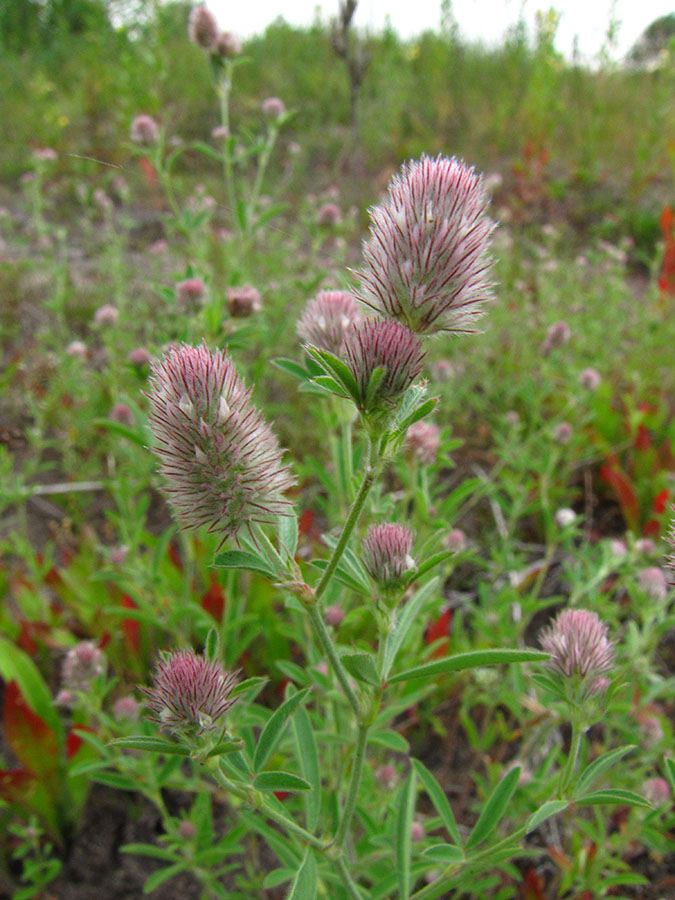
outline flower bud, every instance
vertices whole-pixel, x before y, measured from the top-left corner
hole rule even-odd
[[[384,789],[390,792],[399,783],[399,776],[397,771],[392,765],[382,765],[376,770],[375,777],[379,785]]]
[[[105,304],[96,310],[94,317],[94,324],[101,326],[112,326],[117,323],[119,316],[118,308],[110,304]]]
[[[543,650],[552,655],[548,664],[562,675],[569,678],[576,677],[586,680],[591,688],[593,682],[614,666],[614,644],[607,638],[608,626],[600,620],[595,613],[582,609],[568,609],[560,613],[552,624],[540,633],[540,642]]]
[[[153,146],[157,144],[159,140],[159,128],[155,120],[149,115],[142,114],[135,117],[132,122],[130,130],[130,138],[135,143],[147,146]]]
[[[415,563],[411,556],[413,537],[412,532],[407,527],[394,523],[384,523],[371,526],[362,544],[362,562],[368,573],[383,590],[396,590],[403,586],[406,575],[415,569]]]
[[[204,280],[198,277],[191,277],[178,282],[175,286],[178,302],[181,306],[188,307],[203,300],[206,295],[206,286]]]
[[[565,445],[569,443],[571,439],[573,430],[571,425],[565,421],[557,425],[553,430],[553,438],[559,445]]]
[[[641,570],[638,574],[638,582],[641,589],[652,599],[658,601],[663,601],[666,599],[668,592],[667,582],[663,570],[657,567],[653,566]]]
[[[262,101],[262,110],[265,116],[272,119],[277,119],[284,114],[286,110],[285,105],[281,99],[277,97],[268,97]]]
[[[117,698],[113,706],[113,715],[116,720],[121,721],[125,720],[134,722],[138,720],[139,716],[139,704],[132,696]]]
[[[360,320],[359,312],[355,298],[350,293],[343,291],[330,290],[319,292],[315,298],[309,301],[297,325],[298,335],[309,344],[338,356],[343,354],[345,337]]]
[[[325,620],[327,624],[334,627],[338,627],[344,619],[344,612],[339,605],[335,604],[326,608],[324,615]]]
[[[645,780],[642,786],[642,794],[653,807],[658,808],[667,804],[670,802],[671,794],[670,786],[666,780],[658,777]]]
[[[214,16],[205,5],[200,5],[192,9],[189,16],[188,25],[188,32],[190,40],[207,51],[211,51],[215,49],[219,34],[218,26]]]
[[[250,284],[241,286],[228,288],[227,293],[227,299],[228,311],[233,318],[245,318],[261,311],[262,307],[262,299],[258,290]]]
[[[583,387],[591,392],[597,390],[602,380],[601,374],[592,368],[586,368],[581,373],[579,377],[579,383]]]
[[[86,691],[90,686],[92,680],[106,672],[106,658],[93,641],[83,641],[70,648],[65,657],[62,668],[62,682],[65,689],[72,691]]]
[[[450,531],[443,540],[445,547],[450,551],[457,552],[461,552],[465,550],[467,545],[467,541],[465,533],[460,529],[457,528]]]
[[[405,446],[413,458],[423,464],[429,465],[435,463],[441,441],[439,427],[431,422],[420,420],[411,425],[406,433]]]
[[[557,526],[562,529],[566,528],[574,522],[576,518],[576,514],[574,510],[570,508],[561,508],[556,511],[554,518]]]

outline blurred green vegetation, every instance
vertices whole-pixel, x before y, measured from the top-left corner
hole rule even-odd
[[[536,35],[529,42],[523,25],[513,28],[496,50],[462,42],[450,28],[404,42],[392,31],[361,37],[371,61],[361,90],[361,142],[369,175],[384,175],[402,159],[440,151],[462,155],[484,170],[515,171],[528,178],[533,160],[543,159],[547,177],[560,197],[570,190],[588,191],[594,184],[629,191],[633,201],[655,184],[669,184],[675,132],[675,54],[662,50],[657,68],[605,64],[598,71],[568,63],[554,49],[556,18],[541,16]],[[42,146],[119,163],[126,159],[125,143],[131,118],[142,111],[158,117],[169,131],[186,139],[205,138],[216,123],[213,90],[207,57],[187,39],[188,3],[160,5],[144,0],[54,0],[39,7],[28,0],[19,0],[0,13],[0,77],[5,88],[0,97],[0,120],[10,124],[0,165],[0,180],[13,179],[24,170],[29,150]],[[350,169],[351,135],[348,79],[344,65],[332,50],[329,29],[321,25],[298,29],[279,20],[244,45],[250,64],[238,69],[234,117],[237,128],[259,118],[260,98],[277,94],[296,114],[289,137],[302,145],[306,172],[334,177]]]

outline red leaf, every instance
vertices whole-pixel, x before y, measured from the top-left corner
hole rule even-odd
[[[59,756],[59,744],[57,736],[47,723],[27,705],[16,681],[12,681],[6,686],[3,715],[4,732],[11,747],[18,760],[31,772],[43,778],[52,776],[57,769]]]
[[[66,756],[67,760],[71,760],[77,753],[83,745],[84,741],[76,731],[84,731],[95,734],[95,730],[90,727],[78,724],[68,733],[66,740]]]
[[[168,554],[171,561],[178,570],[179,572],[183,573],[183,566],[178,547],[174,541],[170,541],[168,548]]]
[[[155,188],[157,185],[157,174],[155,169],[151,162],[145,157],[141,157],[139,160],[139,166],[147,183],[151,188]]]
[[[663,489],[655,496],[653,503],[653,510],[658,515],[664,513],[668,502],[669,494],[668,489]]]
[[[290,796],[290,793],[285,791],[273,791],[274,795],[279,801],[283,801]]]
[[[646,451],[650,449],[652,445],[652,439],[645,425],[640,423],[637,430],[637,434],[634,443],[635,449],[639,451]]]
[[[429,645],[441,639],[444,639],[433,652],[430,658],[437,658],[447,654],[450,646],[449,636],[452,617],[452,609],[446,608],[435,622],[430,623],[427,627],[425,634],[425,644]]]
[[[222,588],[218,583],[214,574],[210,572],[210,584],[209,588],[202,597],[201,602],[202,608],[209,613],[218,624],[222,623],[222,620],[225,607],[225,596]]]
[[[122,626],[126,643],[128,648],[137,656],[140,652],[140,623],[134,619],[122,619]],[[129,595],[122,596],[122,605],[128,609],[138,609],[137,605]]]
[[[545,900],[544,890],[545,886],[544,880],[536,871],[533,867],[530,867],[525,875],[520,894],[521,900]]]
[[[627,523],[634,531],[638,530],[637,526],[639,521],[640,511],[638,498],[630,480],[624,472],[607,464],[600,465],[599,474],[600,478],[614,490]]]

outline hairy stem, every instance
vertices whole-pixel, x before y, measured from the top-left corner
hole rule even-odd
[[[336,846],[343,847],[356,806],[365,758],[369,725],[359,724],[357,742],[353,761],[349,787],[344,809],[335,840]]]

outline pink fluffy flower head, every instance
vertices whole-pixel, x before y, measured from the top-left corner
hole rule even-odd
[[[218,36],[215,45],[215,53],[222,57],[231,57],[240,54],[242,50],[242,46],[240,41],[236,36],[229,32],[221,32]]]
[[[393,178],[386,201],[371,210],[370,238],[363,245],[363,267],[356,273],[361,282],[357,294],[365,304],[381,314],[398,320],[420,334],[432,334],[443,331],[470,332],[474,323],[482,314],[482,304],[492,298],[492,285],[488,276],[491,263],[489,244],[494,225],[486,214],[489,198],[479,175],[455,158],[423,156],[419,161],[411,161]]]
[[[65,689],[71,691],[79,690],[84,691],[88,690],[92,681],[97,677],[104,674],[106,670],[106,660],[104,655],[97,645],[91,641],[82,641],[69,649],[63,662],[62,671],[62,683]]]
[[[435,463],[441,442],[440,429],[433,423],[422,420],[412,424],[407,431],[405,443],[413,458],[423,464],[428,465]]]
[[[178,302],[184,306],[188,306],[193,303],[201,301],[205,298],[207,289],[204,280],[198,277],[191,277],[178,282],[175,286]]]
[[[415,568],[415,563],[411,556],[413,535],[408,527],[395,523],[381,523],[370,527],[363,541],[361,558],[368,574],[385,590],[396,589],[402,586],[405,575]]]
[[[262,110],[265,116],[272,119],[277,119],[285,113],[286,109],[284,102],[279,97],[268,97],[263,100],[262,105]]]
[[[188,33],[191,41],[206,50],[211,51],[215,50],[219,35],[219,31],[217,23],[214,16],[205,5],[200,5],[192,9],[189,16],[188,25]]]
[[[576,677],[588,680],[590,684],[613,667],[615,658],[614,645],[607,637],[608,627],[596,614],[587,610],[568,609],[561,612],[550,626],[540,632],[540,642],[543,650],[551,654],[550,665],[562,675],[569,678]]]
[[[244,318],[261,311],[262,307],[262,299],[259,291],[253,286],[249,284],[240,286],[230,287],[227,291],[227,304],[230,315],[234,318]]]
[[[159,139],[159,128],[155,120],[149,115],[142,114],[135,117],[132,122],[130,130],[130,137],[133,142],[147,146],[151,146],[156,145]]]
[[[141,688],[146,697],[146,704],[154,715],[149,716],[170,731],[197,734],[219,727],[223,717],[237,700],[230,695],[238,680],[237,674],[227,672],[221,664],[197,655],[192,650],[180,650],[170,653],[163,654],[156,664],[153,688]]]
[[[344,358],[356,380],[359,390],[361,408],[366,412],[373,412],[389,406],[410,387],[421,371],[424,354],[421,342],[411,330],[398,322],[389,320],[371,320],[357,324],[346,334],[344,344]],[[374,396],[368,397],[368,387],[374,371],[380,368],[384,369],[384,375]]]
[[[325,350],[337,356],[342,354],[346,336],[360,319],[358,307],[355,298],[349,292],[334,290],[320,291],[315,298],[309,301],[297,325],[297,332],[301,339],[319,349]]]
[[[210,531],[236,537],[242,528],[252,524],[275,521],[278,516],[286,514],[289,503],[283,493],[295,483],[291,473],[281,462],[282,451],[272,430],[250,401],[250,393],[236,371],[231,359],[220,350],[212,351],[204,345],[197,347],[183,345],[172,349],[152,367],[149,420],[156,442],[155,451],[160,461],[171,505],[184,527],[191,529],[207,526]]]

